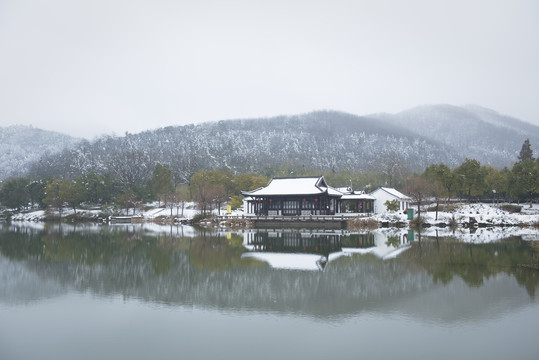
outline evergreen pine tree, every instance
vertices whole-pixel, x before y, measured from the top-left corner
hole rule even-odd
[[[534,160],[533,156],[533,152],[530,145],[529,139],[526,139],[523,144],[520,153],[518,157],[519,162],[523,162],[527,160]]]

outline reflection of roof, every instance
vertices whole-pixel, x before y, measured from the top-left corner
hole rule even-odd
[[[391,259],[395,258],[403,252],[411,248],[410,244],[399,245],[399,246],[395,248],[384,243],[367,248],[351,248],[349,247],[341,249],[344,254],[372,254],[378,257],[383,260]]]
[[[409,200],[411,198],[405,195],[393,188],[379,187],[381,188],[379,188],[371,193],[371,195],[372,195],[379,191],[384,191],[395,197],[399,199],[405,200]]]
[[[327,262],[326,257],[320,255],[312,254],[282,253],[251,252],[242,254],[241,258],[253,258],[268,263],[272,268],[281,269],[315,271],[322,270]]]
[[[273,178],[266,187],[263,187],[249,192],[241,192],[245,195],[250,196],[267,196],[290,195],[318,195],[326,193],[331,196],[341,196],[342,194],[336,190],[328,186],[322,176],[318,177]]]
[[[329,254],[328,258],[322,255],[313,254],[297,253],[269,252],[247,252],[241,255],[242,258],[251,258],[265,262],[271,267],[276,269],[315,271],[324,270],[325,266],[330,262],[344,256],[349,256],[352,254],[373,254],[383,260],[391,259],[395,258],[403,252],[411,248],[410,244],[401,245],[396,248],[384,244],[380,245],[367,248],[342,248],[342,250]]]

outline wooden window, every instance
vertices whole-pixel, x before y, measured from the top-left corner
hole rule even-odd
[[[285,200],[287,201],[283,201],[283,215],[296,215],[299,208],[299,202],[296,200]]]
[[[281,206],[281,204],[280,200],[270,199],[268,200],[269,204],[269,209],[274,210],[280,210]]]

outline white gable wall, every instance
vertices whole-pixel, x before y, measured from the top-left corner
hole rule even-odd
[[[369,195],[375,197],[374,206],[374,212],[377,214],[386,213],[387,211],[385,204],[386,201],[390,201],[397,200],[399,203],[399,211],[401,212],[405,210],[409,207],[409,199],[402,199],[397,197],[382,189],[377,189]]]

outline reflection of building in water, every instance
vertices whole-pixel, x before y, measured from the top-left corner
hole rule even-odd
[[[264,252],[309,253],[327,255],[332,252],[341,251],[343,247],[352,248],[367,248],[375,246],[375,236],[371,233],[354,233],[350,234],[336,233],[311,233],[296,231],[280,232],[262,231],[244,233],[244,244],[253,251]]]
[[[261,230],[245,232],[243,246],[250,251],[243,254],[242,258],[254,258],[266,262],[272,267],[277,268],[311,270],[323,269],[330,261],[342,256],[350,256],[354,254],[372,254],[382,259],[389,259],[394,258],[410,247],[408,238],[410,234],[404,230],[392,231],[377,231],[365,233],[352,233],[345,231],[321,232],[309,232],[290,229],[285,230]]]
[[[341,247],[339,235],[335,234],[329,235],[312,234],[296,232],[255,232],[248,244],[253,246],[254,251],[278,252],[293,253],[309,253],[327,255],[332,252],[340,251]]]
[[[366,249],[375,246],[375,238],[373,233],[357,234],[303,232],[297,231],[257,231],[244,233],[244,246],[250,250],[244,257],[258,258],[269,263],[274,267],[279,267],[309,270],[323,269],[331,259],[344,255],[343,251],[343,247],[354,249]],[[311,264],[309,265],[309,255]]]

